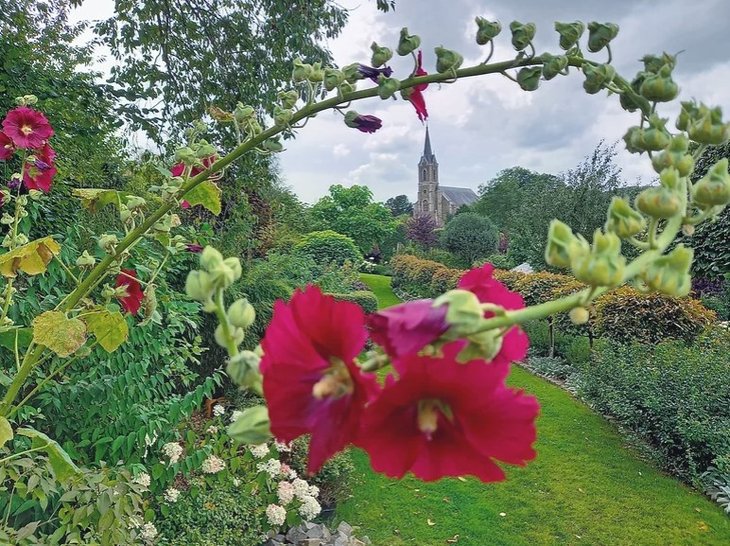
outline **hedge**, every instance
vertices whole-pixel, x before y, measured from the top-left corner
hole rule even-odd
[[[312,258],[317,264],[333,264],[342,265],[346,262],[359,265],[363,259],[359,250],[352,239],[349,237],[331,230],[325,230],[308,233],[302,237],[301,241],[294,246],[294,253]]]
[[[357,291],[350,293],[337,293],[329,294],[339,301],[349,301],[358,304],[366,314],[374,313],[378,308],[378,303],[377,298],[373,292],[369,291]]]

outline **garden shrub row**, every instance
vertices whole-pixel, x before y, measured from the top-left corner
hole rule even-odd
[[[336,299],[340,301],[347,301],[352,302],[360,306],[366,314],[377,312],[378,304],[377,298],[373,292],[361,290],[350,293],[332,293],[331,295]]]

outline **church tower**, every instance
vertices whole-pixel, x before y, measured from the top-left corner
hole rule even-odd
[[[427,126],[426,131],[423,154],[418,164],[418,193],[416,203],[414,208],[416,216],[428,215],[438,221],[439,182],[438,181],[438,163],[431,147],[429,132]]]

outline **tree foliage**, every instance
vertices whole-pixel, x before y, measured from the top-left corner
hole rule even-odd
[[[432,217],[423,215],[410,218],[406,224],[407,234],[407,238],[423,248],[428,249],[434,247],[438,242],[438,235],[436,231],[438,225]]]
[[[411,203],[406,195],[398,195],[398,196],[390,198],[385,202],[385,206],[392,211],[393,216],[408,215],[413,214],[413,204]]]
[[[498,234],[494,225],[489,219],[474,213],[467,212],[455,216],[446,226],[442,235],[442,243],[445,248],[461,259],[465,267],[471,266],[473,262],[490,254],[496,250],[498,239]]]

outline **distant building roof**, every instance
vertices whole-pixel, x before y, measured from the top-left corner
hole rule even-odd
[[[439,189],[441,193],[449,202],[457,207],[471,204],[478,200],[477,194],[470,188],[439,186]]]

